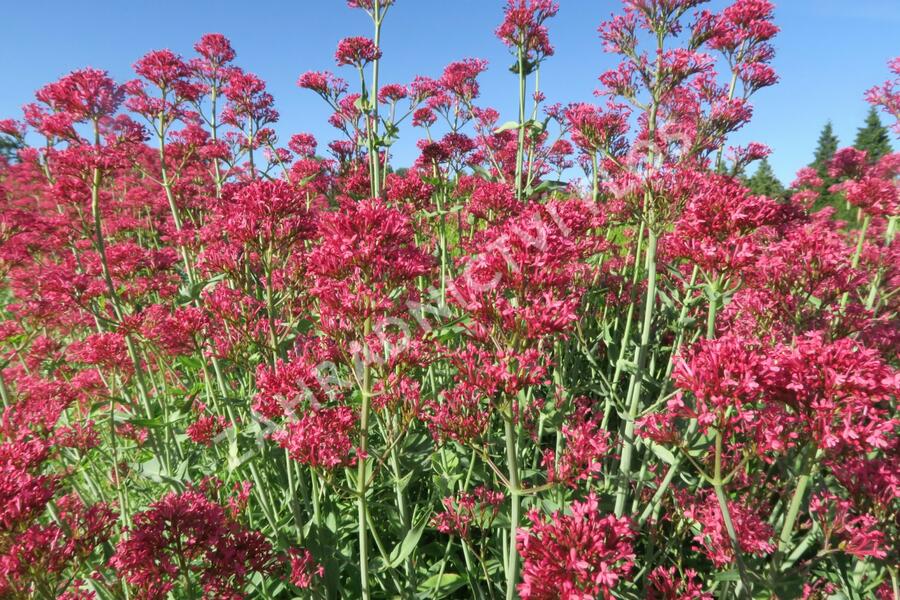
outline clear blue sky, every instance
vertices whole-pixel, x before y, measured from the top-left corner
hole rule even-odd
[[[334,69],[333,55],[337,40],[350,35],[369,35],[371,25],[364,14],[347,8],[345,0],[270,0],[266,2],[187,0],[34,0],[5,3],[4,12],[3,50],[0,57],[0,117],[21,117],[20,106],[32,100],[34,90],[71,70],[86,66],[105,69],[122,81],[132,77],[131,64],[149,49],[165,48],[192,56],[192,44],[205,32],[221,32],[230,38],[238,54],[237,64],[265,79],[283,117],[277,129],[284,139],[293,132],[311,131],[323,144],[333,138],[323,103],[315,95],[295,87],[296,76],[307,70]],[[760,141],[774,148],[772,163],[779,177],[788,183],[797,169],[810,161],[817,135],[826,120],[831,119],[842,144],[850,145],[867,111],[863,91],[887,78],[887,60],[900,54],[900,0],[777,0],[776,19],[782,31],[776,42],[778,55],[774,64],[783,81],[755,96],[756,117],[734,142]],[[506,69],[512,60],[492,32],[501,19],[502,0],[399,0],[389,14],[383,31],[385,82],[407,82],[416,74],[436,76],[448,62],[469,56],[488,59],[491,68],[483,77],[483,103],[499,108],[505,121],[514,114],[515,78]],[[551,24],[551,39],[557,51],[542,70],[542,87],[551,102],[590,100],[600,72],[614,65],[614,57],[603,53],[595,30],[602,20],[620,7],[618,0],[560,0],[561,11]],[[412,161],[416,131],[408,128],[394,151],[396,165]],[[711,7],[721,7],[725,2],[714,0]]]

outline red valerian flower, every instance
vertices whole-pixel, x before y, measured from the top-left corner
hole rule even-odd
[[[342,39],[339,43],[335,55],[335,59],[339,67],[346,65],[361,67],[369,63],[379,59],[382,55],[381,49],[377,47],[371,39],[363,37],[357,36]]]
[[[589,481],[597,477],[603,467],[602,461],[610,451],[611,446],[608,432],[602,428],[602,412],[599,414],[593,413],[590,400],[582,398],[574,401],[575,409],[561,428],[561,433],[565,441],[565,446],[558,456],[554,450],[547,450],[542,459],[542,465],[548,470],[548,481],[575,487],[579,481],[585,480]]]
[[[224,35],[216,33],[209,33],[203,35],[200,40],[194,46],[195,51],[203,57],[210,66],[219,67],[232,61],[236,55],[232,47],[230,42]]]
[[[676,568],[660,566],[653,570],[648,576],[649,586],[646,600],[713,600],[712,594],[703,591],[702,584],[697,581],[698,573],[692,569],[687,569],[680,575],[676,573]]]
[[[505,498],[504,493],[478,486],[471,492],[462,492],[453,497],[443,498],[442,503],[444,510],[433,517],[432,522],[439,532],[449,535],[455,535],[466,541],[470,540],[470,529],[474,527],[481,530],[486,530],[490,529],[499,512]]]
[[[522,582],[516,587],[523,600],[583,600],[589,598],[612,598],[612,591],[632,570],[635,556],[633,547],[634,533],[628,518],[617,519],[611,515],[601,518],[596,497],[593,493],[583,502],[573,502],[570,516],[557,511],[548,520],[535,510],[529,512],[530,528],[519,530],[517,546],[523,559]]]
[[[88,506],[75,494],[70,494],[53,501],[57,520],[46,524],[35,523],[16,536],[8,548],[4,542],[3,554],[0,558],[0,593],[12,591],[6,588],[6,584],[13,584],[20,589],[39,582],[52,589],[47,583],[56,578],[66,581],[65,571],[71,564],[86,561],[98,546],[109,540],[117,514],[106,504],[101,502]]]
[[[753,264],[760,252],[764,252],[767,230],[784,222],[784,212],[775,200],[762,196],[753,195],[735,179],[718,175],[697,174],[691,178],[691,193],[683,210],[677,220],[671,236],[664,239],[665,251],[679,257],[685,257],[700,268],[711,279],[721,276],[731,277],[738,274],[747,266]]]
[[[802,416],[799,422],[805,437],[809,438],[826,453],[836,456],[843,454],[852,457],[888,448],[899,422],[890,409],[891,400],[900,392],[900,375],[882,360],[878,353],[849,338],[844,338],[829,342],[824,332],[809,332],[789,345],[785,345],[774,352],[775,371],[769,388],[770,394]]]
[[[29,526],[32,521],[44,512],[47,503],[53,497],[60,477],[41,474],[42,467],[49,458],[50,449],[47,443],[35,438],[24,440],[0,442],[0,530],[9,532]]]
[[[310,252],[309,266],[312,277],[312,293],[320,302],[319,308],[323,327],[332,332],[360,325],[369,317],[378,320],[406,310],[406,303],[413,291],[409,285],[415,278],[428,272],[433,260],[416,246],[414,233],[409,218],[398,210],[388,207],[380,200],[373,199],[345,205],[340,211],[323,214],[318,223],[323,242]]]
[[[351,437],[357,426],[357,414],[348,406],[338,406],[311,410],[297,419],[288,421],[284,427],[271,435],[271,439],[287,451],[290,458],[311,467],[329,470],[354,465],[357,459]]]
[[[718,568],[733,563],[735,559],[732,543],[724,523],[720,506],[713,491],[709,490],[692,498],[684,510],[685,516],[701,524],[701,531],[694,538],[699,548]],[[774,551],[775,547],[771,540],[774,533],[772,527],[747,505],[739,501],[729,501],[729,512],[736,534],[741,552],[758,556],[764,556]]]
[[[414,110],[412,123],[414,127],[429,127],[437,121],[437,117],[434,113],[432,109],[425,107]]]
[[[254,74],[245,72],[236,68],[229,70],[227,82],[223,90],[224,95],[229,101],[222,115],[223,122],[230,124],[240,129],[245,129],[247,120],[253,123],[254,131],[259,131],[264,125],[277,122],[279,117],[278,113],[274,108],[274,99],[266,90],[265,82]]]
[[[851,147],[846,147],[836,151],[828,164],[828,171],[830,176],[835,177],[845,177],[854,178],[861,177],[864,173],[867,163],[867,155],[866,151]]]
[[[472,253],[461,260],[461,274],[450,285],[450,300],[474,316],[471,331],[479,337],[485,337],[490,329],[498,325],[507,333],[517,332],[521,339],[536,340],[553,333],[564,333],[575,320],[575,312],[587,281],[594,271],[587,261],[603,248],[604,241],[592,233],[604,220],[595,204],[581,200],[559,201],[553,200],[544,205],[531,204],[517,216],[496,224],[476,238]]]
[[[208,319],[199,308],[191,307],[185,307],[177,308],[170,312],[168,307],[160,304],[154,304],[144,310],[139,316],[141,322],[139,326],[142,337],[155,344],[166,353],[174,356],[190,354],[202,346],[197,341],[197,336],[201,335],[207,329]]]
[[[628,121],[629,113],[625,107],[617,105],[609,105],[606,110],[588,103],[576,103],[567,107],[564,112],[564,117],[571,132],[572,140],[581,151],[591,155],[601,152],[614,157],[620,157],[627,149],[627,141],[625,137],[630,128]]]
[[[515,191],[510,185],[500,182],[492,182],[473,177],[470,181],[460,181],[460,187],[471,187],[471,195],[466,206],[466,211],[475,217],[486,221],[501,222],[510,216],[518,214],[524,209],[524,205],[515,198]]]
[[[199,590],[211,596],[224,597],[240,593],[253,574],[271,575],[280,563],[270,544],[261,533],[247,529],[232,518],[227,510],[196,488],[181,493],[171,492],[150,506],[147,510],[134,515],[132,527],[118,544],[109,564],[133,587],[140,600],[161,600],[177,588],[183,596],[195,595]],[[183,589],[188,584],[193,589]]]
[[[893,126],[894,132],[900,135],[900,57],[896,57],[888,63],[889,68],[894,76],[894,80],[889,80],[881,85],[871,88],[866,94],[867,101],[874,105],[880,107],[895,118],[896,121]]]
[[[300,133],[291,136],[288,146],[292,152],[303,158],[310,158],[314,156],[317,146],[317,142],[315,138],[312,134]]]
[[[837,152],[831,162],[829,171],[832,176],[843,176],[849,178],[831,187],[831,192],[843,192],[848,202],[860,208],[869,216],[888,217],[896,215],[900,210],[900,192],[896,179],[900,171],[900,154],[889,154],[883,157],[875,164],[869,164],[866,152],[848,148]]]
[[[380,103],[386,104],[399,101],[405,98],[410,94],[406,86],[398,84],[388,84],[381,87],[378,92],[378,99]]]
[[[308,210],[302,193],[283,180],[259,180],[240,185],[229,185],[223,191],[223,198],[209,227],[210,231],[226,234],[230,242],[247,246],[261,253],[271,246],[280,251],[289,249],[313,237],[316,232],[316,221],[314,213]]]
[[[226,427],[226,420],[224,416],[208,414],[199,416],[196,421],[187,427],[185,433],[194,443],[205,446],[211,446],[214,440]]]
[[[148,53],[134,64],[134,69],[137,74],[160,88],[171,88],[172,85],[180,82],[191,75],[191,71],[187,64],[178,56],[169,50],[159,50]]]
[[[387,174],[385,185],[388,200],[399,207],[403,207],[406,214],[411,214],[417,211],[430,208],[434,186],[425,182],[419,174],[414,171],[411,171],[402,176],[395,173]]]
[[[359,8],[368,11],[372,11],[374,8],[374,0],[347,0],[348,7],[353,8]],[[394,4],[395,0],[379,0],[379,5],[382,10]]]
[[[480,59],[469,58],[452,63],[445,68],[439,82],[443,88],[465,103],[470,102],[479,96],[480,88],[476,78],[487,69],[487,61]]]
[[[554,51],[549,41],[549,36],[545,21],[556,15],[559,9],[559,4],[553,0],[507,0],[507,4],[504,10],[504,20],[495,32],[497,36],[503,43],[512,48],[521,49],[528,61],[533,62],[553,55]]]
[[[712,47],[730,54],[740,52],[743,44],[743,58],[746,62],[748,57],[757,57],[770,51],[764,44],[778,33],[779,28],[771,22],[775,6],[767,0],[737,0],[723,11],[714,22],[708,44]]]
[[[313,587],[318,579],[324,576],[324,567],[316,562],[309,550],[305,549],[291,548],[288,553],[291,568],[290,581],[293,585],[301,589],[309,589]]]
[[[891,545],[885,538],[885,533],[875,517],[870,514],[854,514],[853,502],[840,498],[831,492],[824,492],[816,495],[810,502],[810,512],[820,524],[828,543],[839,544],[841,549],[848,554],[864,560],[869,557],[880,559],[885,558]]]
[[[311,71],[300,75],[297,82],[298,87],[311,90],[329,99],[335,99],[342,94],[347,91],[347,83],[342,79],[326,71],[319,72]]]
[[[105,71],[89,68],[74,71],[55,82],[44,87],[36,93],[37,99],[51,107],[55,111],[64,113],[77,122],[92,120],[112,115],[119,107],[125,98],[125,90],[111,79]]]

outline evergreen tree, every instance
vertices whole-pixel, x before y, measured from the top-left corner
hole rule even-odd
[[[830,180],[828,173],[828,164],[839,147],[839,141],[837,137],[834,133],[831,121],[829,120],[821,131],[815,152],[813,162],[808,166],[815,168],[820,178],[827,182]]]
[[[838,181],[829,175],[828,170],[829,164],[840,144],[839,140],[834,133],[830,119],[820,133],[813,159],[809,166],[815,169],[824,184],[817,190],[820,195],[813,207],[814,212],[831,205],[835,209],[836,218],[847,220],[852,216],[848,205],[841,195],[836,195],[828,190]]]
[[[15,139],[5,136],[0,136],[0,155],[8,161],[11,162],[15,160],[17,153],[21,148],[21,144]]]
[[[784,187],[775,175],[767,159],[765,157],[759,164],[755,173],[747,182],[748,187],[755,195],[765,195],[772,198],[780,198],[784,196]]]
[[[876,109],[871,107],[865,121],[864,126],[859,129],[854,146],[857,149],[866,151],[871,162],[875,162],[882,157],[892,152],[889,131],[883,125]]]

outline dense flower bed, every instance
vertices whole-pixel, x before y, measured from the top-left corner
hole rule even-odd
[[[341,138],[322,149],[308,133],[279,140],[272,128],[279,116],[262,80],[239,67],[228,39],[204,34],[190,59],[160,49],[137,60],[134,80],[122,83],[95,69],[80,69],[39,90],[20,121],[0,120],[0,132],[21,146],[16,159],[0,162],[0,270],[4,278],[0,332],[0,597],[77,599],[250,598],[523,598],[527,599],[898,598],[900,443],[897,433],[900,249],[896,238],[900,153],[874,160],[857,149],[840,150],[830,164],[831,190],[856,210],[855,220],[838,222],[832,209],[812,211],[823,184],[815,170],[803,169],[786,197],[755,196],[741,183],[745,166],[769,153],[765,146],[729,147],[727,137],[751,119],[750,96],[773,83],[773,6],[766,0],[737,0],[714,13],[700,0],[623,0],[623,10],[599,28],[603,47],[622,61],[601,76],[596,103],[548,105],[537,76],[552,52],[548,24],[560,7],[552,0],[509,0],[496,35],[513,56],[519,115],[508,123],[478,99],[483,60],[466,59],[404,85],[380,81],[381,24],[396,9],[393,0],[350,0],[374,24],[374,36],[342,39],[334,58],[356,84],[328,72],[305,72],[297,83],[329,104]],[[900,63],[890,64],[896,79],[870,90],[867,100],[900,119]],[[391,163],[391,148],[401,131],[421,137],[419,158],[408,170]]]

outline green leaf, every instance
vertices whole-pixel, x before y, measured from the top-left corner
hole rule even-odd
[[[630,374],[634,374],[637,370],[637,366],[635,362],[624,359],[619,359],[617,362],[617,367],[621,368],[625,372]]]
[[[516,121],[508,121],[502,125],[498,128],[494,130],[494,134],[499,133],[505,131],[519,128],[519,123]]]
[[[418,591],[426,597],[445,597],[465,585],[467,580],[465,576],[454,573],[435,574],[421,583]],[[430,596],[434,592],[435,596]]]
[[[403,541],[393,549],[390,555],[390,567],[394,568],[400,565],[411,554],[418,544],[426,525],[428,521],[426,519],[417,527],[409,531]]]
[[[187,370],[196,371],[200,371],[204,365],[199,358],[195,356],[180,356],[175,360],[180,366]]]
[[[536,136],[543,132],[545,123],[532,119],[525,122],[525,127],[532,132],[532,135]]]
[[[652,452],[662,461],[669,465],[673,465],[677,463],[677,460],[674,454],[667,448],[654,442],[649,442]]]
[[[565,189],[567,185],[565,182],[553,180],[544,180],[537,186],[532,189],[526,190],[529,195],[547,192],[561,191]]]
[[[494,177],[483,167],[478,165],[474,165],[471,167],[474,173],[480,176],[488,181],[494,181]]]
[[[150,419],[144,418],[138,418],[138,417],[126,419],[124,421],[136,427],[140,427],[152,429],[162,427],[164,424],[162,415],[159,415]]]
[[[740,575],[738,571],[733,569],[727,571],[715,574],[714,579],[717,581],[740,581]]]

